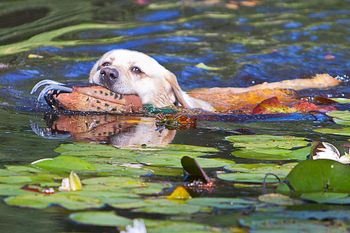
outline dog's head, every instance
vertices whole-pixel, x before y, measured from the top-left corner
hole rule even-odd
[[[186,95],[181,89],[174,74],[162,66],[154,59],[143,53],[135,51],[121,49],[117,49],[106,53],[96,62],[91,71],[89,79],[90,83],[94,83],[105,87],[114,92],[125,94],[137,94],[141,99],[143,104],[152,104],[158,107],[163,107],[179,103],[186,108],[190,107],[185,99]]]

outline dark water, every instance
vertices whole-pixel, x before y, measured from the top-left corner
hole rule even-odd
[[[311,76],[317,73],[326,73],[344,80],[342,86],[316,94],[349,97],[350,93],[348,82],[350,71],[350,0],[339,0],[279,1],[275,0],[259,1],[256,6],[246,6],[240,5],[235,9],[225,1],[150,1],[150,5],[129,1],[47,1],[43,0],[23,1],[0,1],[0,106],[0,166],[11,164],[26,164],[40,158],[54,156],[53,149],[63,142],[73,141],[72,137],[49,140],[34,134],[30,126],[30,121],[38,122],[41,126],[45,125],[42,114],[37,112],[35,96],[30,96],[29,91],[34,84],[43,79],[51,79],[63,82],[84,82],[94,62],[101,54],[112,49],[123,48],[138,50],[150,55],[176,74],[181,86],[186,90],[198,87],[227,86],[245,87],[254,84]],[[305,136],[311,139],[319,139],[321,136],[311,131],[319,122],[306,121],[297,124],[288,122],[263,122],[250,124],[217,122],[200,122],[197,129],[178,132],[173,142],[180,143],[214,146],[229,151],[229,146],[223,139],[234,130],[241,128],[249,129],[257,133],[294,135]],[[52,209],[41,211],[9,207],[0,203],[0,232],[81,232],[98,231],[95,229],[74,225],[67,220],[67,213],[61,209]],[[209,71],[195,67],[200,63],[221,69]],[[339,145],[347,139],[339,136],[326,138]],[[28,54],[38,54],[44,58],[29,58]],[[308,91],[310,95],[317,92]]]

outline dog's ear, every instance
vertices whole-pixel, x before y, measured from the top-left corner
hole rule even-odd
[[[94,64],[94,65],[90,71],[89,76],[89,81],[90,83],[94,83],[93,77],[94,77],[96,73],[98,68],[99,60]]]
[[[182,106],[186,108],[190,108],[189,104],[186,102],[185,98],[184,93],[178,83],[176,76],[171,72],[169,70],[165,76],[165,78],[167,81],[171,86],[177,100]]]

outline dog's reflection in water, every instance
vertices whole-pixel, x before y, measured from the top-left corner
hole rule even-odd
[[[165,128],[160,130],[157,129],[156,118],[131,116],[101,115],[46,115],[45,118],[47,128],[39,128],[36,123],[31,123],[31,127],[36,134],[49,139],[55,139],[70,138],[76,141],[94,142],[110,144],[116,147],[136,147],[145,145],[150,146],[164,146],[172,142],[176,134],[176,130],[170,130]]]

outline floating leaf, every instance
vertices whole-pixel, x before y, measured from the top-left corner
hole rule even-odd
[[[226,137],[226,140],[233,142],[233,146],[239,149],[231,153],[235,156],[242,158],[264,160],[305,160],[309,152],[309,148],[307,147],[308,143],[305,138],[289,136],[258,135],[236,135]]]
[[[350,197],[348,193],[338,193],[320,192],[316,192],[314,193],[305,193],[300,196],[302,199],[319,203],[332,204],[350,204]]]
[[[280,205],[285,206],[302,204],[302,201],[290,198],[289,196],[284,195],[276,193],[272,193],[268,194],[260,195],[258,198],[259,201],[271,204]]]
[[[23,184],[30,183],[32,182],[32,178],[29,176],[3,176],[5,177],[0,177],[0,183],[17,184]]]
[[[95,208],[100,208],[105,204],[96,198],[86,197],[75,194],[67,193],[58,193],[50,195],[40,194],[34,194],[25,194],[6,198],[5,201],[8,205],[14,206],[25,207],[37,208],[42,209],[54,205],[58,205],[70,210],[75,210]]]
[[[28,193],[24,190],[21,189],[22,185],[6,184],[0,184],[0,196],[5,196],[16,195]]]
[[[193,198],[189,200],[186,201],[187,204],[204,207],[209,207],[223,209],[240,209],[247,208],[255,204],[256,204],[256,202],[251,200],[248,200],[240,198],[223,198],[218,197],[214,198]]]
[[[234,147],[243,147],[247,149],[266,148],[289,149],[290,149],[307,146],[309,143],[305,138],[292,136],[284,136],[264,135],[236,135],[232,136],[229,136],[225,138],[227,140],[231,142],[233,142]]]
[[[312,220],[307,220],[288,217],[271,216],[270,214],[262,213],[258,213],[256,214],[241,218],[239,220],[240,225],[248,227],[250,231],[259,232],[285,232],[289,233],[300,232],[321,232],[319,233],[338,232],[344,233],[348,231],[347,230],[346,224],[340,221],[334,222],[329,222],[325,221],[323,222]]]
[[[350,103],[350,99],[344,98],[330,98],[333,100],[337,102],[342,104],[346,104]]]
[[[264,164],[258,163],[260,164],[236,164],[226,168],[235,172],[233,173],[222,173],[218,174],[218,178],[224,180],[233,182],[250,183],[262,183],[267,173],[272,173],[276,175],[281,179],[287,176],[291,170],[297,163],[290,163],[282,165],[274,164]],[[267,176],[264,182],[270,183],[274,183],[279,181],[273,176]]]
[[[201,233],[218,233],[216,232],[225,233],[230,233],[234,232],[230,229],[227,229],[209,226],[209,225],[197,223],[190,221],[182,221],[168,220],[164,221],[160,220],[145,220],[145,224],[147,227],[147,232],[154,233],[168,233],[172,232]]]
[[[346,178],[350,176],[350,167],[335,161],[323,159],[321,160],[309,160],[303,161],[296,165],[287,176],[286,179],[287,184],[280,184],[277,190],[280,192],[294,195],[299,196],[304,193],[325,192],[346,193],[350,193],[350,179]]]
[[[332,117],[334,122],[341,125],[346,125],[350,126],[350,111],[332,111],[327,113],[328,116]]]
[[[341,128],[323,128],[315,129],[314,131],[319,133],[326,134],[341,135],[346,136],[350,136],[350,127],[345,127]]]
[[[113,211],[85,211],[87,212],[82,212],[70,214],[69,218],[75,222],[85,224],[100,226],[116,226],[120,227],[121,226],[125,226],[132,223],[130,219],[116,215]]]
[[[71,156],[59,156],[52,159],[42,159],[31,163],[34,165],[41,168],[52,171],[70,171],[74,170],[79,171],[94,171],[95,167],[91,164],[79,158]]]
[[[147,186],[146,184],[142,182],[138,179],[131,178],[125,177],[107,176],[109,177],[100,177],[90,178],[82,180],[82,184],[93,185],[112,186],[127,188],[131,188]]]
[[[348,111],[332,111],[325,113],[329,116],[332,117],[333,121],[337,124],[341,125],[350,126],[350,112]],[[342,135],[346,136],[350,136],[350,128],[348,127],[345,127],[341,128],[319,128],[314,130],[315,132],[327,134]]]
[[[155,155],[139,156],[137,159],[138,162],[148,165],[155,166],[173,167],[176,168],[182,167],[181,162],[181,160],[182,154],[179,156]],[[202,168],[211,168],[228,166],[229,165],[234,164],[234,161],[224,159],[216,158],[196,158],[196,160]],[[193,154],[190,155],[193,156]]]
[[[127,209],[132,209],[133,212],[151,213],[162,214],[172,215],[185,214],[192,214],[200,211],[203,207],[193,205],[189,205],[185,202],[181,200],[170,200],[158,198],[153,199],[130,199],[123,202],[113,203],[109,203],[109,205],[116,208]]]

